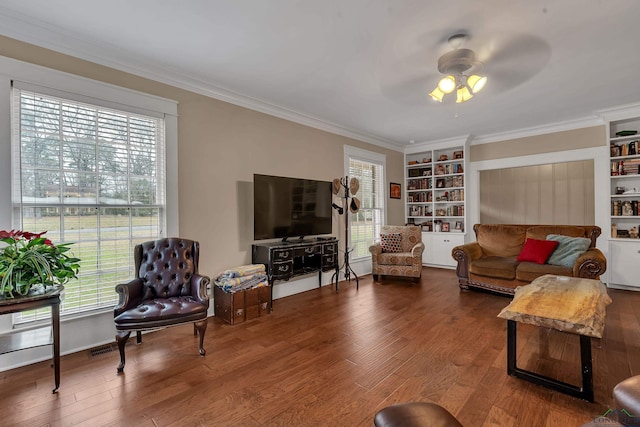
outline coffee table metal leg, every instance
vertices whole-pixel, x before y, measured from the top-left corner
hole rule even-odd
[[[582,376],[582,387],[575,386],[537,373],[516,367],[516,321],[511,320],[507,320],[507,371],[508,375],[529,381],[535,384],[541,385],[591,402],[594,402],[592,371],[591,342],[590,337],[580,335],[581,362]]]
[[[591,339],[591,338],[580,334],[580,343],[582,375],[582,388],[583,398],[591,402],[595,401],[594,400],[593,382],[592,371]]]
[[[508,375],[514,375],[516,368],[516,345],[517,341],[516,336],[516,322],[512,320],[508,320],[507,323],[507,371]]]

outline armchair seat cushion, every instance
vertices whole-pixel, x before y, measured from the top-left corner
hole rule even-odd
[[[202,314],[206,315],[207,309],[206,305],[196,301],[192,296],[184,296],[182,297],[158,298],[150,300],[145,300],[136,307],[128,310],[115,317],[114,322],[119,326],[130,324],[138,323],[142,321],[147,322],[156,322],[161,320],[170,322],[174,319],[178,319],[183,323],[186,316],[195,316]]]
[[[472,263],[469,270],[472,274],[481,276],[501,278],[501,279],[512,280],[516,278],[516,267],[518,264],[516,257],[487,256],[483,258],[479,259]]]
[[[409,266],[414,264],[414,258],[410,252],[387,253],[383,252],[378,257],[378,263],[385,265],[400,265]]]

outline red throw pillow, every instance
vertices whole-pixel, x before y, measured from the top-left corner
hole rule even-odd
[[[546,262],[557,247],[560,242],[549,240],[540,240],[528,238],[527,239],[517,259],[517,260],[521,262],[525,261],[532,262],[539,264],[545,264]]]

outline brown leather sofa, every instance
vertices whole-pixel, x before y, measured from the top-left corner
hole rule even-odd
[[[602,252],[595,247],[597,237],[602,233],[599,226],[551,225],[476,224],[473,228],[478,241],[453,248],[452,255],[457,262],[457,273],[460,289],[481,289],[505,295],[512,296],[517,286],[526,285],[538,277],[547,274],[594,279],[598,279],[606,270],[606,259]],[[548,234],[554,234],[572,237],[584,237],[591,240],[591,246],[578,257],[572,268],[563,266],[530,262],[519,262],[517,259],[527,238],[545,240]]]

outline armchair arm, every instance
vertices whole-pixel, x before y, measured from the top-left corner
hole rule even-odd
[[[210,282],[210,278],[207,276],[203,276],[198,274],[194,274],[191,278],[191,295],[199,302],[209,307],[209,300],[207,288]]]
[[[579,256],[574,265],[573,270],[573,276],[582,278],[597,279],[606,271],[606,258],[600,250],[596,248],[590,248]]]
[[[372,262],[377,263],[378,256],[382,253],[382,247],[380,243],[376,243],[370,246],[369,247],[369,251],[372,255]]]
[[[415,257],[419,258],[421,261],[422,254],[425,248],[424,244],[421,242],[420,242],[413,246],[413,247],[411,251],[412,256]]]
[[[125,311],[138,305],[142,299],[143,293],[143,288],[142,279],[136,278],[127,283],[117,285],[115,289],[119,296],[119,302],[114,308],[114,317],[117,316]]]
[[[382,253],[382,248],[380,244],[378,243],[377,243],[370,246],[369,247],[369,251],[372,255],[376,256]]]
[[[470,262],[483,256],[483,252],[478,242],[474,242],[457,246],[452,249],[452,256],[457,262],[456,272],[461,286],[464,284],[466,287],[466,282],[469,278],[469,266]]]

